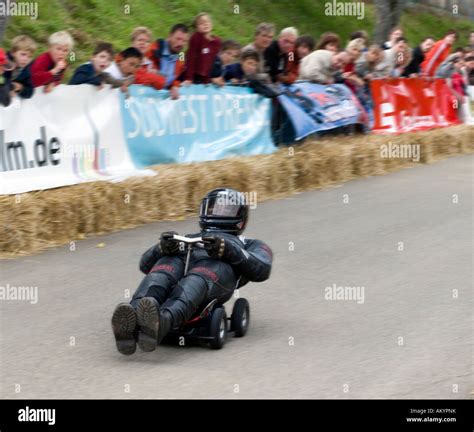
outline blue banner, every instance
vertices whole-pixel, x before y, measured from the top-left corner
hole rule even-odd
[[[228,86],[221,88],[215,86],[194,85],[180,88],[180,99],[171,101],[168,91],[158,91],[149,87],[132,85],[129,89],[129,97],[121,96],[121,108],[125,137],[132,159],[139,168],[164,163],[196,162],[221,159],[233,156],[268,154],[275,150],[270,131],[271,101],[255,94],[249,88]]]
[[[303,82],[284,87],[284,93],[278,97],[292,125],[292,136],[284,141],[290,142],[301,139],[311,134],[353,124],[362,124],[367,125],[367,114],[349,88],[342,84],[326,85],[315,84],[307,82]],[[283,132],[287,138],[289,133]]]

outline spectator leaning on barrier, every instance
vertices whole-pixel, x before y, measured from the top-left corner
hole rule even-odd
[[[403,77],[417,77],[421,71],[420,67],[425,58],[425,53],[431,50],[436,40],[430,36],[424,39],[421,44],[416,47],[412,50],[412,57],[410,62],[404,70],[402,74]]]
[[[467,59],[471,57],[473,57],[470,52],[470,51],[464,49],[463,52],[463,63],[462,72],[464,80],[466,87],[466,92],[468,96],[468,100],[469,98],[469,91],[467,87],[470,85],[469,74],[470,69],[468,63]]]
[[[474,55],[468,55],[465,59],[465,73],[467,77],[467,82],[469,86],[474,86]]]
[[[327,50],[336,53],[340,51],[341,44],[341,40],[339,36],[335,33],[329,32],[324,32],[321,36],[317,42],[316,46],[316,50]]]
[[[30,65],[37,46],[34,40],[29,37],[21,34],[13,39],[10,51],[7,54],[9,60],[12,66],[5,74],[6,78],[11,81],[13,88],[13,92],[20,97],[25,98],[30,98],[34,92],[31,76]]]
[[[433,77],[436,71],[439,66],[448,56],[451,50],[453,44],[457,38],[457,32],[454,30],[449,30],[441,40],[437,41],[426,55],[424,60],[421,66],[422,73],[424,76]]]
[[[148,51],[147,56],[153,63],[155,68],[159,74],[165,78],[165,88],[170,90],[171,97],[175,98],[179,97],[179,87],[181,83],[180,79],[183,75],[185,66],[183,52],[187,45],[189,37],[189,30],[187,26],[181,23],[173,26],[171,29],[167,39],[157,39],[151,46]]]
[[[454,70],[446,80],[446,84],[450,90],[453,97],[453,103],[456,108],[458,118],[461,122],[466,120],[466,116],[464,113],[464,105],[467,101],[466,95],[468,95],[467,88],[467,82],[465,81],[464,70],[465,65],[463,55],[459,55],[454,58],[453,62]]]
[[[459,48],[458,50],[448,56],[444,62],[438,67],[435,74],[435,78],[439,78],[444,79],[450,78],[456,69],[455,65],[459,59],[464,57],[464,53],[462,48]]]
[[[393,47],[396,42],[396,40],[404,35],[402,28],[399,26],[393,27],[389,35],[389,40],[382,44],[382,49],[387,50],[393,48]]]
[[[368,48],[367,52],[363,53],[357,61],[355,65],[355,71],[360,78],[367,84],[374,79],[381,78],[386,76],[384,70],[379,67],[382,63],[384,58],[384,52],[379,45],[374,44]]]
[[[367,93],[364,88],[364,80],[357,75],[355,68],[355,64],[363,54],[363,50],[366,49],[365,39],[361,38],[355,38],[357,39],[350,40],[346,47],[345,51],[349,54],[350,60],[343,68],[342,81],[352,92],[359,100],[365,109],[369,110],[369,104],[367,100]],[[336,83],[340,80],[336,79]]]
[[[392,73],[392,77],[401,77],[404,71],[411,61],[412,57],[412,51],[408,44],[408,42],[406,38],[403,37],[398,39],[393,49],[394,49],[396,53],[395,60],[395,64]],[[387,50],[385,54],[391,54],[392,50]]]
[[[120,86],[121,90],[126,93],[128,92],[128,87],[135,81],[135,74],[141,64],[144,55],[137,49],[133,47],[130,47],[120,52],[116,59],[105,71],[108,76],[106,82],[111,84],[116,87]]]
[[[183,84],[208,84],[211,80],[211,73],[212,67],[221,47],[221,39],[212,34],[213,24],[210,15],[206,13],[199,13],[194,20],[193,25],[196,30],[192,35],[190,39],[189,46],[186,56],[186,67]]]
[[[395,42],[392,48],[384,51],[384,55],[383,68],[387,76],[394,77],[399,77],[403,72],[411,60],[411,52],[408,46],[406,37],[399,37]]]
[[[164,76],[159,75],[151,59],[149,59],[146,55],[149,50],[152,38],[152,31],[146,27],[141,26],[136,28],[132,31],[131,38],[132,46],[142,53],[143,57],[140,66],[135,74],[135,79],[134,83],[152,87],[158,90],[160,90],[164,88],[166,84],[166,80]],[[173,91],[172,97],[177,99],[177,94]]]
[[[275,28],[274,24],[268,23],[262,23],[257,26],[256,30],[254,42],[247,45],[241,50],[243,51],[249,49],[254,50],[258,53],[259,57],[258,73],[265,73],[265,58],[264,54],[265,50],[269,47],[272,42],[275,32]]]
[[[265,97],[273,98],[281,94],[281,90],[274,84],[272,84],[268,74],[263,73],[259,73],[259,55],[256,50],[246,49],[241,53],[240,62],[228,66],[224,75],[225,80],[234,84],[241,85],[245,85],[253,89],[255,93],[260,94]]]
[[[243,51],[240,57],[240,62],[231,64],[224,73],[223,77],[222,77],[224,81],[229,81],[235,84],[240,84],[246,82],[248,79],[248,77],[255,77],[258,72],[259,54],[254,50],[246,49],[248,50]]]
[[[344,65],[342,77],[344,80],[344,84],[348,86],[352,90],[354,94],[357,94],[358,88],[363,86],[364,84],[363,80],[358,76],[355,70],[355,65],[358,59],[360,58],[365,47],[365,42],[363,38],[358,38],[350,41],[347,45],[345,51],[349,54],[350,58],[349,62]]]
[[[67,56],[73,47],[74,42],[70,34],[65,31],[61,31],[51,35],[48,40],[49,47],[48,51],[39,55],[31,64],[31,76],[33,87],[45,86],[43,92],[48,93],[57,85],[61,83],[67,66]]]
[[[221,49],[219,53],[214,62],[211,72],[211,81],[215,84],[221,86],[225,85],[225,81],[224,76],[227,69],[230,65],[237,64],[238,59],[240,55],[240,51],[241,47],[239,43],[234,40],[227,40],[222,43]]]
[[[384,57],[384,52],[379,45],[374,44],[369,47],[367,51],[362,54],[355,64],[355,71],[359,77],[363,80],[364,84],[361,90],[360,99],[363,99],[364,106],[371,108],[372,106],[370,87],[370,83],[373,79],[382,78],[384,72],[380,70],[379,66],[382,62]]]
[[[312,37],[307,35],[303,35],[298,38],[296,42],[295,47],[294,55],[290,54],[286,73],[282,75],[281,82],[285,84],[290,84],[294,83],[297,79],[299,75],[299,70],[300,64],[302,59],[311,53],[314,49],[315,45],[315,41]]]
[[[474,56],[474,49],[472,49],[468,46],[465,50],[466,56]]]
[[[296,28],[292,27],[287,27],[281,31],[278,39],[272,42],[264,52],[265,62],[265,72],[269,75],[272,82],[284,82],[286,73],[288,72],[288,63],[291,57],[294,62],[294,54],[295,44],[298,37],[298,32]]]
[[[312,37],[308,35],[303,35],[298,38],[295,45],[295,48],[297,59],[301,60],[308,55],[315,49],[315,45],[316,43],[313,37]]]
[[[9,106],[11,102],[12,97],[14,96],[13,91],[14,88],[9,78],[5,74],[6,70],[10,70],[14,67],[8,60],[7,54],[4,50],[0,48],[0,105],[5,106]]]
[[[88,84],[100,87],[106,82],[106,76],[104,72],[111,64],[114,54],[113,46],[110,43],[102,42],[97,44],[94,50],[90,61],[80,66],[75,70],[73,75],[69,82],[70,85]]]
[[[299,79],[321,84],[334,84],[336,75],[341,73],[345,65],[351,61],[350,55],[345,51],[343,51],[336,53],[326,50],[318,50],[314,51],[303,59],[300,66],[300,70]]]

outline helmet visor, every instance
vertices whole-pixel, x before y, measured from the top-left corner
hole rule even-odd
[[[219,196],[218,197],[212,198],[205,200],[202,215],[209,217],[225,217],[234,218],[238,216],[241,206],[237,204],[233,203],[229,203],[225,197]]]

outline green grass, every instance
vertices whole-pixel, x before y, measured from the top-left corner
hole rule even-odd
[[[360,20],[356,17],[346,16],[339,17],[325,16],[325,0],[243,0],[239,1],[221,0],[48,0],[39,0],[39,16],[37,20],[32,20],[28,17],[13,17],[10,21],[4,44],[8,49],[10,40],[16,35],[27,34],[34,38],[39,44],[38,54],[46,49],[48,36],[53,32],[61,30],[69,30],[77,43],[74,50],[76,59],[71,69],[87,60],[96,42],[100,40],[112,42],[118,51],[130,45],[129,36],[132,29],[139,25],[145,25],[152,29],[155,38],[166,36],[170,27],[179,21],[190,24],[194,15],[203,11],[210,12],[214,20],[215,33],[225,39],[233,38],[242,43],[248,43],[253,37],[255,26],[262,21],[275,23],[279,29],[294,24],[301,32],[317,37],[326,30],[338,33],[345,41],[351,32],[365,28],[370,34],[374,31],[375,17],[373,6],[366,4],[364,20]],[[460,31],[462,37],[457,45],[464,46],[467,42],[468,33],[473,27],[469,20],[455,18],[448,15],[441,16],[411,9],[403,15],[401,23],[413,47],[426,35],[432,35],[439,39],[448,28],[454,27]],[[130,9],[126,10],[124,5],[129,5]]]

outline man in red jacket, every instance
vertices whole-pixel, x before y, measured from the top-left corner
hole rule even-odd
[[[48,51],[38,56],[33,62],[31,66],[31,78],[33,87],[45,86],[44,91],[46,93],[50,92],[55,86],[61,83],[67,66],[67,57],[72,48],[74,43],[70,34],[64,31],[60,31],[51,35],[48,41],[49,47]]]
[[[457,32],[454,30],[448,30],[443,39],[440,40],[435,43],[429,52],[425,55],[425,59],[421,65],[422,75],[429,77],[434,77],[436,71],[443,61],[447,58],[450,53],[451,48],[454,42],[457,38]]]

